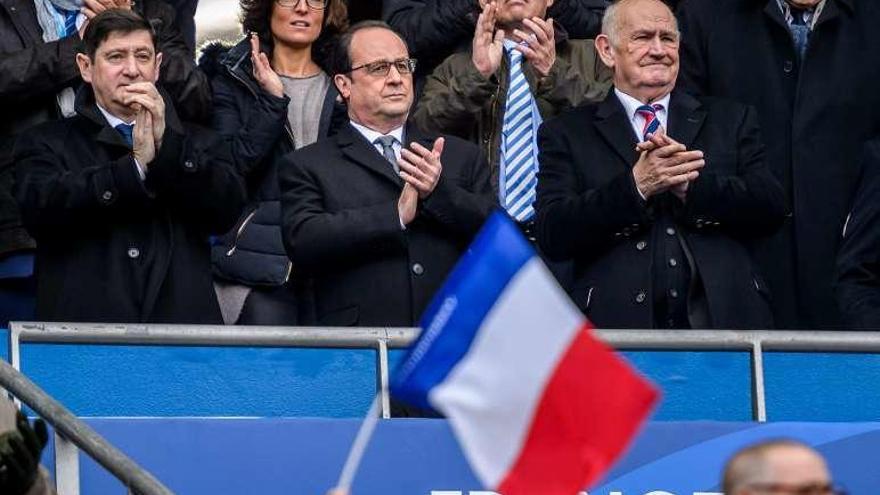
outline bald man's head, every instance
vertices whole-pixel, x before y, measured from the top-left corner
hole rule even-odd
[[[811,493],[831,493],[831,478],[826,463],[820,454],[805,444],[791,440],[775,440],[754,445],[738,452],[728,462],[724,471],[722,488],[725,495],[745,495],[766,493],[770,487],[815,488]]]

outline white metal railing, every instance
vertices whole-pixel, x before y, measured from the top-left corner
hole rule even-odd
[[[10,363],[18,370],[21,366],[20,344],[28,342],[68,344],[253,347],[327,348],[373,349],[376,353],[376,390],[379,395],[382,417],[390,418],[388,353],[390,349],[406,348],[418,335],[420,330],[416,328],[351,328],[295,327],[216,326],[143,324],[34,323],[11,322],[9,334]],[[620,350],[707,351],[738,351],[750,353],[753,419],[763,422],[767,417],[764,382],[763,353],[767,351],[880,353],[880,332],[679,330],[596,330],[596,335],[610,346]],[[63,476],[56,475],[60,495],[78,494],[78,450],[64,439],[56,438],[56,470],[60,470]]]

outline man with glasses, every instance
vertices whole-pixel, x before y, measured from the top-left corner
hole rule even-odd
[[[726,495],[846,495],[845,491],[834,486],[826,463],[822,456],[812,448],[800,442],[792,440],[774,440],[756,444],[739,451],[728,461],[723,473],[722,490]]]
[[[284,243],[296,271],[312,279],[317,324],[329,326],[408,326],[416,323],[427,303],[494,206],[485,162],[478,147],[454,137],[427,135],[406,122],[413,99],[413,73],[415,66],[404,41],[384,23],[367,20],[350,28],[339,40],[334,82],[347,105],[350,122],[333,137],[303,148],[287,156],[279,171],[282,205],[282,227]]]

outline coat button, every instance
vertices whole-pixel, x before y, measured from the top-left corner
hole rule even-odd
[[[418,275],[422,275],[424,272],[424,266],[419,263],[414,263],[411,268],[413,273],[418,276]]]
[[[195,166],[192,160],[186,160],[184,163],[184,167],[187,169],[192,170]]]
[[[670,289],[669,292],[669,296],[674,299],[677,298],[678,298],[679,294],[677,290],[675,289]]]
[[[670,236],[674,236],[676,233],[675,229],[671,227],[667,227],[666,230],[666,234]]]
[[[140,256],[140,252],[139,249],[135,247],[132,247],[128,249],[127,253],[130,259],[136,259]]]
[[[674,258],[670,258],[668,261],[669,266],[672,267],[676,267],[678,264],[677,260]]]
[[[794,65],[793,61],[789,60],[786,60],[783,65],[783,69],[785,73],[791,73],[793,69]]]
[[[635,297],[635,301],[640,304],[643,303],[646,299],[646,294],[644,291],[640,291]]]
[[[640,251],[644,251],[647,246],[647,243],[644,241],[639,241],[636,245],[636,249]]]
[[[105,201],[111,201],[113,198],[113,193],[109,190],[105,190],[102,194],[101,198]]]

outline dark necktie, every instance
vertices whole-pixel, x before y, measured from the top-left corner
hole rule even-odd
[[[122,136],[126,142],[130,147],[133,146],[133,125],[121,123],[114,127]]]
[[[393,136],[379,136],[374,142],[374,144],[378,144],[382,146],[382,152],[386,160],[390,162],[394,169],[395,173],[399,173],[399,167],[397,163],[397,158],[393,146],[399,141]]]
[[[662,110],[663,106],[659,104],[655,104],[653,105],[644,105],[636,109],[636,113],[642,116],[645,120],[642,132],[642,137],[643,141],[648,141],[648,135],[656,133],[660,127],[660,122],[655,112]]]
[[[808,45],[810,30],[804,19],[804,11],[801,9],[791,8],[790,13],[792,17],[792,21],[790,28],[795,47],[801,60],[804,58],[806,49]]]

